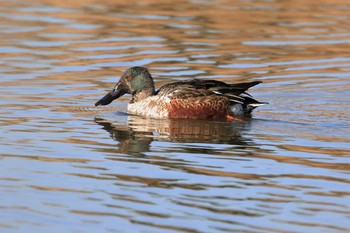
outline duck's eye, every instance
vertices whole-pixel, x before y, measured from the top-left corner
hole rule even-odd
[[[129,81],[133,80],[132,79],[132,76],[128,76],[125,78]]]

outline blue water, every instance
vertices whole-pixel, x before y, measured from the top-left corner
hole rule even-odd
[[[290,2],[284,1],[187,1],[174,4],[155,1],[139,2],[93,1],[88,4],[84,1],[62,2],[48,0],[33,3],[29,1],[1,1],[0,6],[0,55],[0,91],[0,160],[0,232],[268,232],[348,232],[350,203],[349,156],[350,152],[349,129],[349,27],[349,4],[345,1]],[[231,121],[160,120],[126,115],[126,109],[130,96],[125,96],[105,107],[94,107],[94,103],[112,88],[126,68],[142,64],[150,70],[158,87],[168,82],[193,78],[214,79],[232,83],[259,80],[264,82],[250,90],[256,99],[270,103],[255,111],[252,119],[245,122]]]

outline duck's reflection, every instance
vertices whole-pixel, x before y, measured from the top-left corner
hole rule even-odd
[[[118,151],[122,153],[131,154],[137,154],[150,151],[150,146],[153,141],[193,143],[206,143],[210,144],[214,143],[221,144],[226,144],[238,146],[243,149],[248,146],[252,146],[252,141],[242,136],[242,132],[249,130],[250,126],[250,122],[226,121],[185,120],[185,119],[178,120],[162,119],[154,119],[137,116],[121,116],[108,119],[111,117],[101,118],[95,118],[95,122],[103,127],[107,131],[108,131],[113,139],[118,142]]]

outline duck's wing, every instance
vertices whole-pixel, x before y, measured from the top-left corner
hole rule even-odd
[[[261,83],[263,82],[261,81],[255,81],[251,82],[247,82],[234,84],[229,84],[231,88],[239,90],[241,90],[245,91],[252,87]]]
[[[227,83],[215,80],[204,80],[194,79],[192,80],[175,82],[166,84],[160,88],[157,92],[157,94],[165,94],[170,97],[177,98],[185,98],[214,95],[227,97],[231,102],[242,103],[244,102],[244,97],[240,96],[242,94],[246,94],[250,96],[246,91],[250,88],[262,82],[259,81],[249,82],[234,84],[227,84]]]
[[[199,88],[198,86],[190,85],[192,84],[186,81],[182,81],[180,82],[170,83],[163,86],[156,92],[157,95],[161,95],[169,97],[171,99],[182,99],[195,98],[215,95],[216,94],[212,91],[208,89],[204,88]]]

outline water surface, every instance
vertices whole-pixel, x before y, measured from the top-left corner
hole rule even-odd
[[[39,1],[1,1],[0,6],[0,83],[1,166],[0,175],[0,232],[255,232],[348,232],[350,203],[349,157],[350,151],[349,126],[350,16],[350,3],[340,0],[298,1],[178,1],[174,4],[150,0],[141,2],[133,1],[64,1],[43,0]],[[94,103],[112,87],[124,70],[135,65],[146,66],[154,76],[157,87],[167,82],[192,78],[215,79],[232,83],[257,80],[265,82],[251,90],[254,97],[270,104],[257,110],[252,119],[245,122],[219,121],[155,120],[126,114],[128,95],[106,107],[94,107]]]

